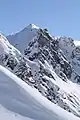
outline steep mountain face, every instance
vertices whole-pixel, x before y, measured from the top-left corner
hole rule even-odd
[[[19,77],[33,87],[34,87],[44,96],[53,103],[57,104],[59,106],[65,110],[72,113],[77,116],[80,117],[80,94],[78,89],[80,89],[79,85],[80,81],[79,62],[80,51],[80,47],[75,45],[73,40],[71,38],[63,37],[53,37],[48,33],[47,29],[42,29],[33,25],[30,24],[30,25],[20,32],[14,35],[10,36],[7,37],[12,44],[17,44],[17,46],[16,46],[24,55],[21,54],[18,50],[13,47],[16,50],[10,49],[10,44],[8,41],[9,47],[8,53],[5,52],[1,54],[1,59],[0,57],[1,64],[9,69]]]
[[[75,41],[71,38],[64,37],[60,37],[59,39],[58,37],[59,45],[59,46],[66,56],[68,60],[69,60],[75,71],[79,74],[80,74],[80,42],[79,44],[80,41]]]

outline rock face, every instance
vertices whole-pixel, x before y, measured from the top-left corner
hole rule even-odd
[[[42,29],[33,25],[30,24],[28,27],[15,35],[10,36],[6,37],[10,40],[15,41],[13,44],[17,44],[18,46],[19,47],[15,46],[24,54],[22,54],[8,42],[8,47],[4,39],[4,43],[6,47],[7,51],[1,52],[0,57],[0,63],[14,73],[24,81],[28,84],[35,88],[44,96],[49,100],[54,103],[58,105],[62,108],[74,114],[79,117],[80,117],[80,109],[79,111],[80,105],[80,95],[79,91],[75,90],[79,87],[80,79],[80,53],[80,46],[75,46],[74,41],[72,38],[62,37],[56,37],[58,38],[53,37],[49,34],[47,29]],[[21,44],[20,42],[21,40]]]
[[[72,65],[72,61],[71,64],[67,56],[64,51],[62,51],[60,43],[61,42],[60,39],[62,38],[56,39],[52,38],[47,31],[41,29],[38,31],[38,35],[29,43],[27,47],[24,51],[25,57],[26,57],[36,65],[36,62],[38,67],[36,68],[31,65],[30,66],[32,70],[33,78],[36,80],[34,88],[35,87],[37,89],[52,102],[56,103],[57,104],[64,109],[75,114],[74,110],[71,108],[70,107],[64,99],[68,99],[69,103],[70,101],[72,105],[73,103],[73,102],[70,97],[71,95],[73,99],[75,99],[72,95],[68,94],[64,95],[67,97],[62,97],[65,93],[63,90],[63,94],[60,92],[61,90],[59,85],[54,84],[55,80],[56,82],[56,76],[55,78],[56,74],[58,77],[57,79],[61,78],[60,79],[65,82],[68,82],[68,80],[79,83],[80,81],[80,77],[78,73],[77,73]],[[74,48],[76,47],[71,39],[71,43]]]
[[[74,69],[79,75],[80,73],[80,58],[79,60],[80,56],[80,46],[77,45],[77,46],[74,44],[75,42],[72,38],[68,37],[70,38],[65,37],[61,37],[57,40],[59,41],[59,46],[62,51],[63,51],[67,58],[70,62]]]

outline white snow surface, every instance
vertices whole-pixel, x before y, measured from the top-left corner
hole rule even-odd
[[[5,68],[1,66],[0,67],[0,119],[3,120],[7,119],[8,120],[72,120],[79,120],[79,118],[68,112],[62,109],[56,105],[52,103],[49,101],[39,93],[36,89],[31,87],[24,82],[9,71]]]
[[[80,40],[74,40],[75,47],[76,46],[80,46]]]

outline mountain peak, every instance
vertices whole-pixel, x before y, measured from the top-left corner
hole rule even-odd
[[[15,34],[7,36],[7,38],[10,42],[10,43],[14,45],[21,51],[26,47],[27,43],[29,43],[29,41],[31,41],[37,34],[38,29],[39,31],[39,27],[33,24],[29,24],[29,25],[19,32],[18,32]],[[23,42],[23,40],[24,40],[24,41]]]
[[[39,29],[39,27],[34,24],[30,24],[26,27],[28,28],[33,29]]]

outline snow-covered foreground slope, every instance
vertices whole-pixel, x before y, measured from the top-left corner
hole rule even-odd
[[[31,87],[24,82],[18,78],[16,76],[6,69],[4,67],[0,66],[0,119],[3,120],[7,119],[8,120],[72,120],[78,120],[80,119],[76,117],[72,114],[67,112],[60,108],[56,105],[55,105],[49,101],[44,97],[35,89]]]
[[[0,120],[34,120],[26,117],[24,117],[16,113],[12,112],[7,109],[6,109],[2,106],[0,104]]]

